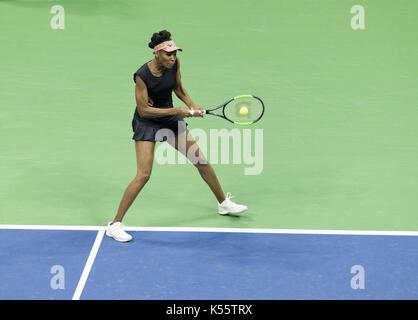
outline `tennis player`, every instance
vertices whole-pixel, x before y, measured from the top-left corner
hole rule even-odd
[[[130,241],[133,237],[125,232],[122,220],[125,214],[141,190],[150,178],[154,157],[155,141],[165,141],[184,154],[194,165],[217,199],[218,203],[218,213],[222,215],[239,214],[248,209],[247,206],[232,202],[230,192],[225,196],[212,166],[207,161],[197,144],[191,151],[195,150],[193,157],[187,153],[196,142],[186,128],[188,124],[183,119],[190,116],[203,117],[203,109],[195,104],[187,93],[181,83],[180,62],[176,55],[178,51],[182,51],[171,38],[171,33],[165,30],[153,34],[149,47],[154,50],[154,59],[141,66],[134,74],[133,79],[136,84],[135,88],[136,106],[132,122],[133,136],[135,143],[137,163],[137,175],[128,186],[122,198],[116,215],[113,221],[108,223],[106,235],[122,242]],[[173,89],[178,98],[186,104],[188,108],[182,107],[173,107],[172,96]],[[173,136],[159,134],[163,128],[173,131]],[[189,110],[194,110],[193,115]]]

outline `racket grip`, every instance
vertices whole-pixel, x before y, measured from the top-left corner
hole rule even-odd
[[[189,110],[189,113],[192,115],[194,115],[195,110]],[[206,114],[206,110],[203,110],[203,114]]]

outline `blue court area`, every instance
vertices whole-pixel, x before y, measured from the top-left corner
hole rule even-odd
[[[79,299],[147,299],[152,300],[179,299],[194,300],[207,299],[220,300],[253,299],[258,300],[295,299],[418,299],[418,236],[350,235],[214,232],[143,231],[130,231],[135,239],[129,243],[119,243],[105,236],[102,239]],[[0,229],[0,299],[71,299],[84,269],[98,232],[94,230],[12,230]],[[62,266],[65,271],[65,288],[51,288],[51,280],[55,274],[50,271],[54,265]]]
[[[41,230],[7,230],[0,229],[0,299],[71,299],[78,283],[97,233],[97,231]],[[60,267],[64,267],[64,289],[53,289],[54,285],[50,285]]]

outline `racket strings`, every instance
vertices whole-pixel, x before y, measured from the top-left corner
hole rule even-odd
[[[241,122],[245,123],[248,122],[252,122],[258,119],[261,115],[263,111],[263,107],[262,103],[258,100],[254,98],[242,98],[231,101],[225,108],[224,111],[227,118],[235,122]]]

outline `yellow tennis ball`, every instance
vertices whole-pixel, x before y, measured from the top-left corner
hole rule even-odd
[[[242,115],[247,115],[248,113],[248,108],[246,107],[241,107],[239,112],[241,116]]]

